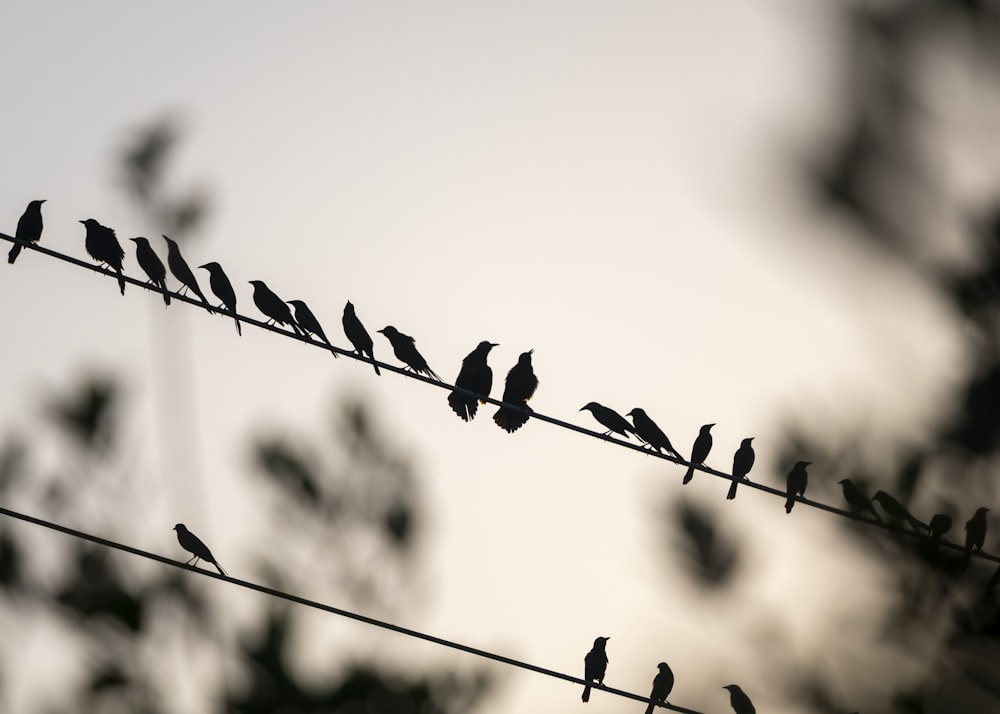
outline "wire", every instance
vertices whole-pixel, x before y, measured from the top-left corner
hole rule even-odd
[[[384,629],[490,660],[582,686],[589,684],[593,689],[597,689],[622,697],[645,703],[652,702],[649,698],[623,690],[592,682],[560,672],[415,630],[282,591],[263,585],[202,569],[147,551],[0,506],[0,514],[53,530],[66,535],[194,573],[219,580],[270,596]],[[703,714],[695,710],[670,704],[657,704],[662,707],[684,714]]]
[[[505,406],[517,411],[522,409],[521,405],[511,404],[489,397],[484,398],[468,390],[383,362],[293,332],[237,312],[234,316],[241,321],[315,347],[377,366],[381,368],[439,388],[479,397],[485,402],[499,406]],[[531,410],[531,418],[598,439],[682,466],[691,466],[682,459],[635,444],[613,438],[605,434]],[[798,503],[892,533],[916,539],[926,539],[927,536],[891,523],[884,522],[824,503],[800,496],[795,499]],[[23,245],[24,247],[116,279],[119,275],[109,269],[59,252],[34,243],[25,243],[0,232],[0,238]],[[125,275],[123,280],[136,286],[156,292],[169,294],[173,298],[204,309],[204,304],[186,295],[156,287],[147,282]],[[971,551],[956,543],[942,539],[938,546],[963,553],[967,556],[1000,563],[1000,556],[979,550]],[[740,487],[755,489],[778,497],[784,501],[787,497],[786,492],[758,482],[740,479]],[[732,475],[697,463],[695,469],[731,482]]]

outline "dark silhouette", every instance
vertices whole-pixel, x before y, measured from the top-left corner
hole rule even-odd
[[[298,335],[304,335],[293,318],[291,311],[285,302],[266,286],[265,282],[258,280],[252,280],[248,282],[254,286],[253,300],[260,311],[269,318],[267,324],[276,323],[280,325],[289,325],[294,333]]]
[[[602,684],[605,676],[608,662],[606,651],[606,643],[611,638],[605,637],[599,637],[595,639],[592,649],[587,654],[584,659],[585,668],[584,679]],[[591,687],[589,684],[585,686],[582,696],[582,702],[588,702],[590,697]]]
[[[178,541],[182,548],[193,554],[192,558],[188,560],[186,564],[192,564],[196,567],[199,560],[204,560],[213,564],[223,576],[228,576],[206,545],[196,536],[187,529],[184,524],[178,523],[172,529],[176,531]]]
[[[170,302],[169,292],[165,283],[166,271],[165,267],[145,237],[136,237],[128,239],[136,243],[136,257],[138,263],[149,279],[149,283],[162,290],[165,305],[169,306]]]
[[[463,360],[459,374],[455,382],[455,386],[471,391],[472,395],[456,390],[452,391],[448,396],[448,403],[458,416],[467,422],[475,417],[479,403],[486,403],[478,397],[488,397],[492,387],[493,373],[487,362],[488,353],[498,344],[482,340]]]
[[[588,402],[580,411],[588,410],[598,422],[608,430],[603,435],[608,436],[612,433],[616,433],[628,439],[628,433],[636,434],[634,427],[622,416],[612,409],[595,402]]]
[[[287,302],[295,308],[295,319],[302,330],[315,335],[331,349],[331,352],[336,359],[339,355],[332,349],[332,345],[326,336],[318,320],[303,300],[290,300]]]
[[[211,313],[213,309],[198,284],[195,276],[180,251],[178,244],[172,239],[163,234],[168,246],[167,262],[171,272],[183,285],[180,291],[182,295],[185,289],[189,289],[200,298],[207,310]]]
[[[214,261],[199,266],[199,268],[208,270],[210,277],[210,288],[216,297],[221,300],[221,305],[233,315],[238,333],[241,337],[241,329],[240,320],[236,312],[236,297],[234,289],[228,277],[219,263]]]
[[[425,359],[416,348],[414,338],[400,332],[392,325],[377,331],[386,337],[392,345],[395,356],[406,365],[408,370],[418,373],[422,373],[441,382],[440,377],[431,369]]]
[[[693,478],[695,467],[703,464],[711,450],[713,442],[712,436],[710,430],[715,424],[705,424],[700,428],[700,432],[693,445],[691,460],[682,482],[683,484],[687,484]]]
[[[654,708],[656,704],[665,704],[666,700],[673,688],[675,679],[671,670],[665,662],[662,662],[657,665],[659,672],[654,678],[651,691],[649,698],[653,700],[647,707],[645,714],[653,714]]]
[[[356,315],[354,306],[349,300],[344,307],[342,323],[345,334],[353,346],[356,353],[360,356],[366,355],[373,360],[373,365],[376,375],[380,374],[378,365],[374,364],[373,345],[372,339],[367,331]]]
[[[116,271],[118,275],[118,283],[122,296],[125,291],[125,283],[122,271],[124,252],[113,229],[102,225],[94,219],[79,220],[86,228],[85,248],[89,255],[97,262],[103,264]]]
[[[787,475],[786,484],[786,490],[787,498],[785,504],[786,514],[790,513],[795,503],[796,497],[801,498],[804,496],[808,483],[808,478],[807,467],[812,462],[804,461],[797,461]]]
[[[859,487],[858,487],[849,479],[845,478],[837,482],[842,486],[844,498],[852,511],[862,513],[869,513],[880,523],[884,523],[884,521],[875,509],[870,500]]]
[[[986,515],[989,509],[984,507],[979,507],[970,520],[966,522],[965,527],[966,534],[965,545],[967,552],[978,551],[982,551],[985,541],[987,526]]]
[[[14,236],[17,242],[13,244],[8,254],[8,263],[13,264],[24,246],[29,243],[34,244],[39,242],[43,229],[43,223],[40,205],[47,200],[31,200],[18,222]]]
[[[681,459],[680,454],[674,448],[668,438],[658,426],[647,414],[643,409],[636,407],[626,414],[632,418],[635,434],[653,449],[659,452],[665,451]]]
[[[756,709],[749,698],[738,685],[732,684],[722,687],[730,692],[730,702],[735,714],[756,714]]]
[[[904,520],[916,531],[923,532],[927,532],[928,528],[927,525],[913,517],[907,509],[898,501],[883,490],[878,490],[871,499],[879,504],[885,513],[889,515],[892,519],[900,520]]]
[[[933,515],[928,525],[928,528],[932,545],[937,546],[941,541],[944,535],[952,528],[953,522],[951,516],[943,513]]]
[[[755,459],[755,453],[751,444],[753,437],[743,439],[739,448],[734,455],[732,473],[732,483],[726,497],[729,500],[735,499],[739,482],[743,479],[750,480],[746,478],[754,463]]]
[[[534,350],[530,350],[520,355],[518,361],[507,374],[502,401],[513,406],[501,406],[494,415],[494,422],[509,433],[513,433],[527,422],[532,410],[526,403],[533,395],[539,383],[533,371],[531,356]]]

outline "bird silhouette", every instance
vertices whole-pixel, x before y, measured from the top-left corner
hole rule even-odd
[[[39,243],[43,229],[43,223],[41,211],[41,206],[46,200],[42,199],[30,201],[18,222],[14,236],[16,240],[8,253],[8,263],[13,264],[24,246],[29,243],[34,244]]]
[[[735,714],[756,714],[756,709],[749,698],[738,685],[732,684],[722,687],[730,692],[730,702]]]
[[[746,478],[754,463],[755,459],[755,453],[751,444],[753,437],[743,439],[740,446],[734,455],[732,473],[732,483],[726,497],[729,500],[735,499],[739,482],[743,479],[750,480]]]
[[[366,355],[373,360],[373,365],[376,375],[381,374],[378,365],[374,364],[373,341],[366,329],[357,317],[354,306],[349,300],[344,307],[342,323],[345,334],[354,347],[355,353],[361,356]]]
[[[878,503],[886,514],[893,519],[900,520],[905,520],[913,530],[920,532],[927,532],[928,528],[926,524],[923,523],[911,515],[909,511],[898,501],[886,492],[882,490],[878,490],[871,499]]]
[[[981,507],[976,510],[974,514],[965,525],[966,536],[965,541],[965,545],[967,552],[971,554],[972,551],[982,551],[984,546],[987,528],[987,513],[989,508]]]
[[[785,504],[786,513],[790,513],[795,503],[796,497],[801,498],[804,496],[808,483],[808,478],[807,467],[812,462],[804,461],[797,461],[787,475],[786,484],[786,490],[787,498]]]
[[[211,313],[213,309],[200,288],[193,272],[181,254],[178,244],[172,239],[165,235],[161,236],[166,240],[168,247],[167,261],[170,271],[182,284],[181,295],[185,289],[189,289],[200,298],[207,310]]]
[[[647,414],[642,408],[635,407],[625,415],[632,417],[635,434],[650,447],[658,452],[664,451],[681,459],[680,454],[674,448],[668,438],[658,426]]]
[[[136,243],[136,257],[138,263],[149,279],[150,283],[162,291],[165,305],[170,306],[170,297],[165,281],[166,269],[147,239],[143,236],[128,239]]]
[[[314,334],[329,347],[331,352],[336,359],[338,356],[332,345],[326,336],[318,320],[303,300],[289,300],[288,303],[292,305],[295,311],[294,315],[297,323],[305,332]]]
[[[869,513],[880,523],[884,523],[884,521],[875,509],[870,500],[858,486],[853,483],[850,479],[845,478],[837,482],[842,486],[844,498],[852,511]]]
[[[586,655],[584,659],[584,679],[602,684],[605,676],[608,662],[608,658],[606,652],[606,644],[610,637],[599,637],[595,639],[592,649]],[[582,696],[582,702],[589,702],[591,690],[590,684],[586,684]]]
[[[103,264],[116,271],[121,294],[124,295],[125,289],[125,283],[122,271],[124,252],[113,229],[103,226],[93,218],[78,221],[84,225],[86,230],[85,249],[92,258],[99,263]]]
[[[479,403],[486,403],[478,397],[488,397],[492,387],[493,373],[487,362],[488,353],[498,344],[485,341],[481,341],[474,350],[463,359],[459,374],[455,382],[456,387],[468,390],[473,394],[466,393],[455,389],[448,396],[448,403],[456,414],[466,422],[475,417]]]
[[[526,403],[533,395],[539,383],[533,371],[532,362],[533,349],[520,354],[517,362],[507,374],[502,401],[513,406],[501,406],[494,415],[494,422],[509,433],[513,433],[527,422],[533,410]]]
[[[234,289],[228,277],[219,263],[212,261],[198,267],[209,271],[209,286],[215,296],[221,301],[221,305],[233,315],[238,335],[241,335],[240,319],[236,311],[236,297]]]
[[[222,568],[209,549],[199,538],[188,530],[184,524],[178,523],[173,528],[176,532],[178,541],[182,548],[194,555],[185,564],[192,564],[196,567],[199,560],[204,560],[214,565],[223,576],[227,576],[226,572]]]
[[[645,714],[653,714],[655,705],[658,704],[665,704],[666,700],[673,688],[675,679],[670,667],[664,662],[657,664],[658,672],[653,681],[651,692],[649,698],[652,700],[647,707]]]
[[[304,335],[293,318],[291,311],[286,303],[272,291],[268,287],[262,280],[252,280],[248,282],[254,286],[253,300],[260,311],[269,318],[267,324],[289,325],[296,335]]]
[[[953,524],[952,517],[944,513],[939,513],[933,515],[929,522],[928,527],[931,543],[933,546],[937,546],[941,541],[943,537],[951,528]]]
[[[588,410],[598,422],[608,430],[603,434],[606,436],[615,433],[627,438],[629,433],[635,434],[635,430],[632,424],[628,422],[625,418],[612,409],[593,401],[587,403],[580,411]]]
[[[377,331],[388,339],[397,358],[406,365],[407,369],[416,373],[422,373],[441,382],[440,377],[431,369],[425,359],[416,348],[414,338],[400,332],[391,325]]]
[[[683,484],[687,484],[693,478],[695,467],[703,464],[711,450],[713,441],[710,431],[715,424],[704,424],[700,429],[699,435],[697,436],[692,448],[692,454],[689,466],[682,481]]]

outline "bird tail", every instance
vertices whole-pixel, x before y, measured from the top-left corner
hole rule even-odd
[[[466,396],[456,391],[452,391],[448,397],[448,402],[454,412],[466,422],[470,421],[475,415],[477,408],[474,398],[470,403]]]
[[[217,569],[222,576],[228,577],[227,573],[224,570],[221,566],[221,565],[214,561],[213,560],[213,564]]]
[[[163,299],[166,307],[170,305],[170,297],[165,282],[164,282],[159,285],[163,292]]]
[[[646,710],[645,714],[653,714],[654,710],[654,703],[650,702]]]
[[[591,689],[591,685],[586,685],[583,691],[582,697],[581,698],[583,702],[588,702],[590,698]]]
[[[795,502],[795,494],[789,494],[786,500],[785,506],[786,514],[790,513],[794,506]]]
[[[239,318],[233,310],[234,319],[236,326],[237,331],[239,336],[241,336],[241,327]]]
[[[380,376],[380,371],[378,365],[373,363],[373,365],[375,373]],[[372,354],[371,357],[374,361],[374,358]]]
[[[737,478],[734,478],[728,492],[726,496],[727,500],[731,500],[735,499],[739,482]]]
[[[125,283],[123,274],[121,268],[117,266],[116,270],[118,277],[118,284],[120,289],[121,295],[125,295]]]
[[[8,263],[13,264],[21,251],[22,247],[19,243],[14,243],[10,250],[8,254]]]
[[[694,473],[694,466],[692,465],[688,467],[688,468],[682,481],[682,484],[686,484],[690,482],[693,477]]]
[[[513,433],[528,421],[532,409],[526,404],[522,404],[519,411],[517,411],[504,407],[500,407],[494,415],[494,422],[509,433]]]

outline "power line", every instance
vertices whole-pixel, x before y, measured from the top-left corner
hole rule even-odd
[[[241,321],[315,347],[349,357],[448,391],[456,391],[471,396],[479,396],[469,390],[413,372],[407,369],[373,359],[339,347],[327,345],[310,337],[281,329],[277,326],[237,312],[236,317]],[[649,449],[644,446],[616,439],[602,433],[531,410],[531,418],[566,429],[678,465],[689,466],[688,462],[680,458]],[[892,533],[915,539],[926,539],[927,536],[894,524],[863,516],[857,513],[803,497],[797,497],[798,503]],[[8,235],[0,233],[0,238],[21,244],[26,248],[118,280],[117,273],[99,265],[32,243],[25,244]],[[164,291],[148,282],[125,275],[126,282],[154,292],[167,293],[173,298],[204,310],[204,304],[188,296],[172,291]],[[969,551],[960,544],[941,539],[938,546],[985,560],[1000,563],[1000,556],[982,551]],[[787,497],[786,492],[756,481],[740,480],[740,487],[755,489],[778,497],[784,501]],[[731,474],[697,463],[694,469],[732,482]],[[519,411],[522,405],[511,404],[486,396],[483,401],[498,406],[504,406]]]
[[[648,704],[651,700],[647,697],[580,678],[509,657],[422,632],[289,593],[256,583],[202,569],[147,551],[115,541],[74,529],[67,526],[0,506],[0,514],[108,548],[215,579],[276,598],[353,620],[437,645],[582,686],[587,685],[614,695]],[[682,714],[704,714],[699,711],[666,703],[657,705]]]

